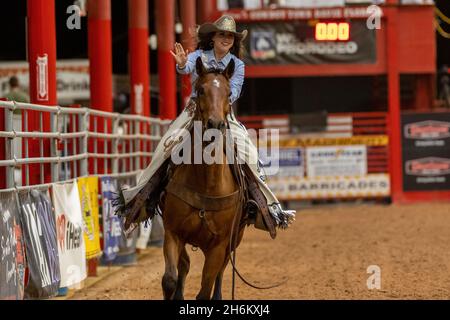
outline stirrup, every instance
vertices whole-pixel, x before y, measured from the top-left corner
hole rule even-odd
[[[245,211],[248,215],[250,223],[251,224],[255,224],[257,215],[260,210],[261,210],[258,204],[255,200],[251,199],[250,199],[246,202],[245,207]]]

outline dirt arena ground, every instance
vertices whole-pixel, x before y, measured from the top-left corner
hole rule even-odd
[[[440,204],[390,206],[376,205],[346,205],[308,208],[301,210],[291,228],[286,231],[280,231],[276,239],[272,241],[267,233],[248,227],[243,241],[237,252],[237,266],[241,273],[250,281],[263,286],[278,282],[288,277],[288,282],[280,287],[268,290],[258,290],[248,287],[238,278],[236,288],[236,299],[450,299],[450,203]],[[138,265],[125,268],[101,280],[91,287],[78,291],[72,299],[162,299],[161,280],[164,269],[163,249],[151,248],[148,254],[140,260]],[[191,269],[186,282],[185,299],[194,299],[199,289],[203,259],[202,253],[189,251],[191,258]],[[381,271],[381,289],[367,289],[368,274],[366,269],[371,265],[378,265]],[[223,293],[225,299],[231,299],[231,268],[227,267],[224,278]]]

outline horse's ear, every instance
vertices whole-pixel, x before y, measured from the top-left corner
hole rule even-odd
[[[196,69],[197,75],[201,76],[202,74],[206,72],[206,70],[203,64],[201,57],[198,57],[196,61]]]
[[[235,68],[235,64],[234,59],[231,59],[227,66],[224,70],[223,73],[227,79],[230,79],[232,76],[234,72]]]

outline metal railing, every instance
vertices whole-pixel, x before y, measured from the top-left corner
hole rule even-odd
[[[159,140],[170,124],[170,120],[164,120],[136,115],[129,115],[105,112],[88,108],[74,107],[47,106],[9,101],[0,101],[0,112],[4,112],[4,125],[0,122],[0,140],[4,139],[4,156],[0,152],[0,169],[5,167],[6,190],[20,190],[34,188],[46,188],[55,182],[69,181],[79,177],[91,175],[124,177],[136,174],[150,163],[153,153]]]

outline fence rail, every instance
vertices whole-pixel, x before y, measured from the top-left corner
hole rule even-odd
[[[145,168],[151,160],[157,143],[170,124],[170,120],[162,120],[157,118],[106,112],[87,108],[75,107],[47,106],[9,101],[0,101],[0,161],[0,179],[3,183],[0,191],[23,190],[34,188],[45,188],[56,182],[69,181],[76,178],[90,175],[127,176],[138,173],[140,169]]]

